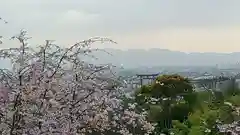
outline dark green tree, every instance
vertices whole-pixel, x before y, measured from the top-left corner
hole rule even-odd
[[[173,74],[175,75],[164,75],[157,77],[153,84],[145,86],[143,86],[140,90],[136,92],[136,100],[139,104],[139,105],[145,109],[149,109],[149,112],[151,120],[158,123],[158,129],[162,131],[167,132],[173,127],[172,121],[175,120],[182,122],[186,120],[189,114],[193,109],[196,102],[196,93],[193,89],[193,87],[188,79],[183,77],[179,75]]]

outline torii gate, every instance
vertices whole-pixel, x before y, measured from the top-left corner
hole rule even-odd
[[[152,81],[156,79],[159,75],[159,73],[155,74],[139,74],[135,75],[140,79],[140,86],[143,86],[143,80],[148,80]]]

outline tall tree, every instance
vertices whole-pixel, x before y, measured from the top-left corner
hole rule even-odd
[[[123,108],[121,97],[122,92],[118,85],[118,80],[113,77],[112,70],[112,65],[101,65],[99,66],[87,63],[81,59],[81,56],[91,56],[91,52],[99,49],[92,49],[90,45],[96,42],[108,42],[115,43],[111,40],[106,38],[93,38],[79,42],[67,48],[63,48],[54,44],[53,42],[47,40],[45,45],[38,46],[38,49],[33,49],[28,43],[28,38],[25,31],[21,31],[19,35],[17,35],[12,38],[18,40],[21,45],[17,48],[0,49],[0,57],[12,61],[12,69],[9,70],[5,69],[0,69],[0,83],[1,81],[0,97],[2,97],[0,104],[0,133],[3,135],[18,135],[22,134],[35,135],[47,135],[51,134],[56,135],[64,135],[89,134],[96,133],[103,134],[109,131],[119,134],[129,134],[133,131],[127,127],[129,125],[141,127],[142,131],[147,134],[153,130],[151,124],[146,121],[144,115],[137,113],[132,108]]]
[[[177,120],[184,121],[187,117],[193,106],[196,100],[196,95],[190,82],[188,79],[183,77],[179,75],[163,75],[158,77],[152,85],[142,87],[136,94],[136,101],[150,110],[151,114],[155,112],[155,116],[157,117],[151,119],[154,119],[156,123],[157,121],[159,127],[160,125],[160,129],[164,129],[164,128],[168,129],[172,128],[172,120]],[[151,109],[152,107],[153,106],[158,106],[162,109],[155,110]],[[148,103],[147,105],[143,103]]]

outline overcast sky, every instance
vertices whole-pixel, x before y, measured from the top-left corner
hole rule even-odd
[[[155,48],[160,48],[190,52],[227,52],[240,51],[240,0],[0,0],[0,16],[10,22],[5,25],[1,22],[0,25],[0,31],[2,35],[9,36],[17,32],[22,28],[25,28],[33,38],[31,43],[43,43],[45,39],[55,39],[59,43],[68,45],[77,41],[97,36],[109,37],[118,42],[117,46],[108,44],[101,47],[125,49],[136,48],[144,49]],[[2,47],[11,46],[5,43]]]

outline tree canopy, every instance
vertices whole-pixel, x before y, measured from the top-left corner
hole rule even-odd
[[[177,135],[220,135],[229,131],[223,130],[220,126],[226,124],[232,124],[234,121],[236,126],[236,121],[240,119],[237,114],[237,106],[239,106],[238,99],[238,95],[226,94],[222,92],[209,90],[198,92],[193,89],[192,85],[188,79],[183,77],[179,75],[173,74],[175,75],[162,75],[158,77],[153,83],[142,87],[136,91],[135,96],[135,100],[138,104],[138,110],[147,110],[148,114],[148,118],[151,122],[156,123],[155,130],[155,134],[162,133],[168,134],[173,133]]]

